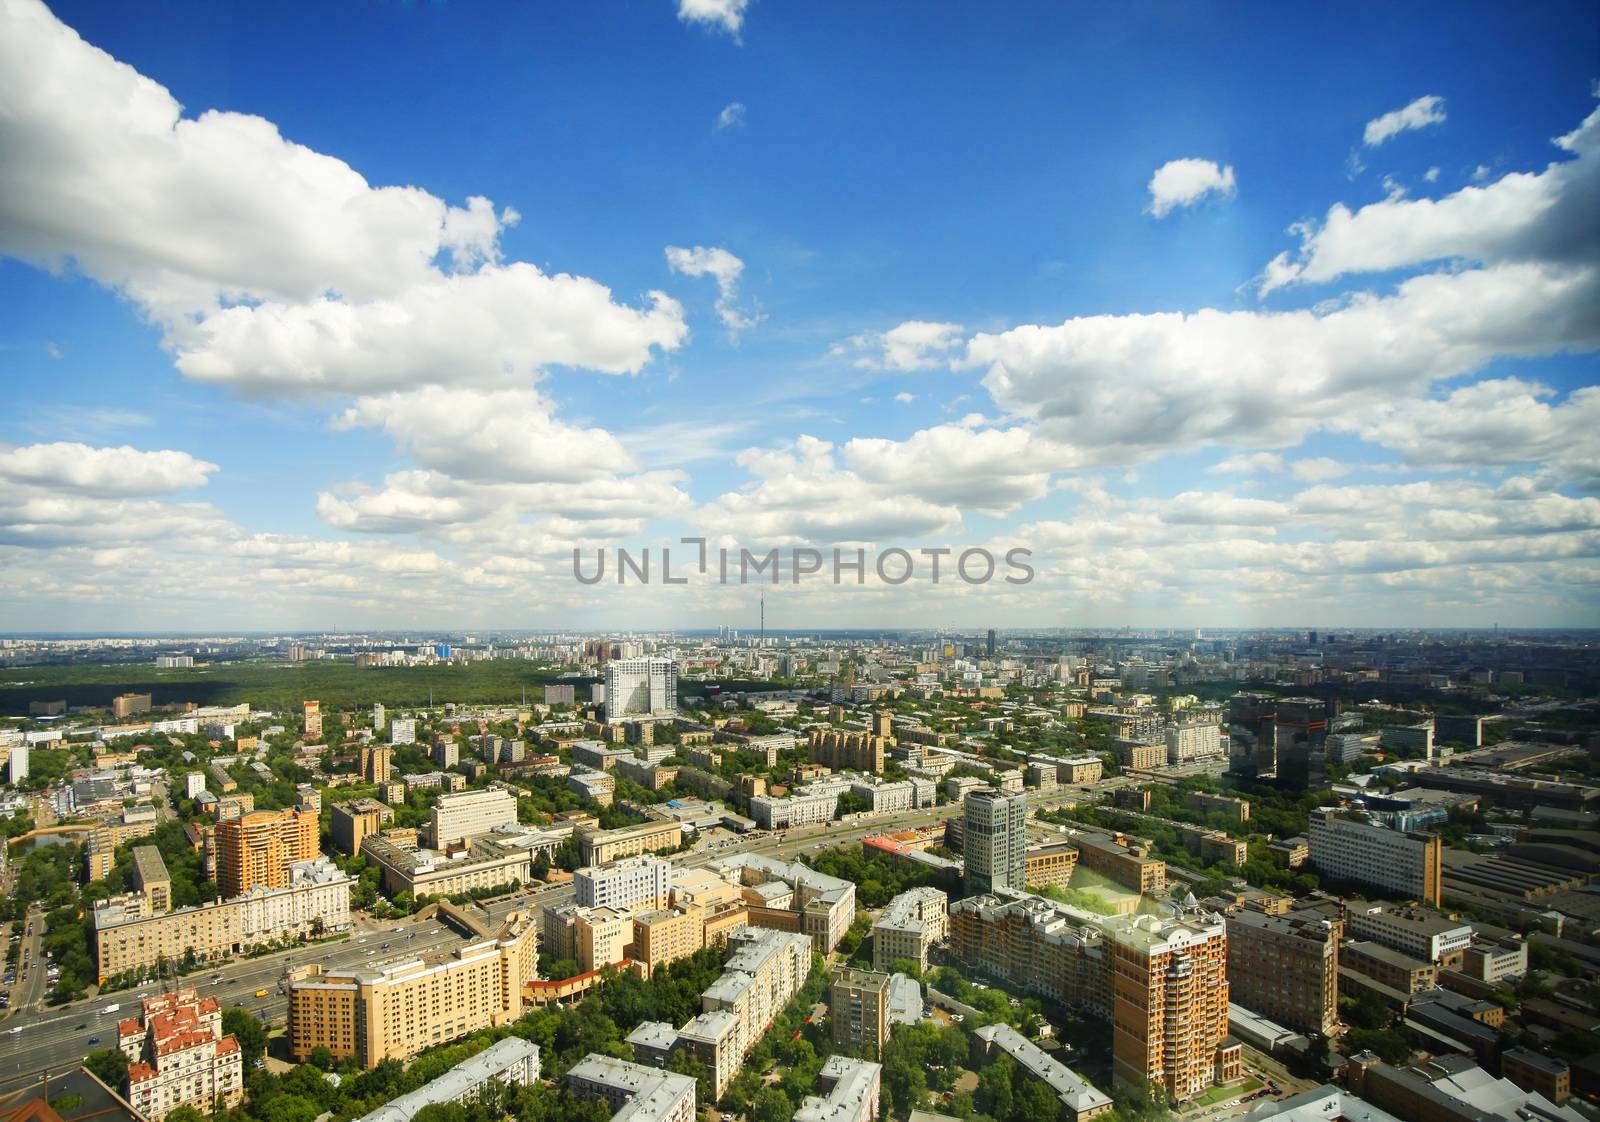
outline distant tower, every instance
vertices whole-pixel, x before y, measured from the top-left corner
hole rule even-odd
[[[758,647],[764,646],[764,590],[760,597],[760,626],[758,642]]]
[[[986,645],[987,653],[987,657],[992,660],[995,656],[996,650],[996,631],[990,628],[987,632],[987,641]]]

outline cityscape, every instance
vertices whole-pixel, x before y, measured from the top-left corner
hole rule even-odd
[[[0,0],[0,676],[0,1122],[1600,1122],[1600,9],[1590,0],[1284,5],[1175,0],[1103,5],[631,0],[364,3]]]

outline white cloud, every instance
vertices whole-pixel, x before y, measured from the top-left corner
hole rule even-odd
[[[1426,171],[1423,177],[1426,182],[1431,183],[1437,182],[1441,174],[1441,170],[1438,166],[1433,166]]]
[[[912,404],[916,399],[916,395],[912,393],[903,391],[895,395],[894,400],[899,403],[904,404]]]
[[[1423,392],[1435,381],[1472,372],[1495,356],[1547,354],[1600,347],[1600,270],[1505,264],[1475,271],[1412,277],[1391,297],[1357,294],[1325,307],[1284,312],[1218,311],[1079,317],[1054,326],[1025,325],[997,334],[978,334],[967,344],[966,363],[987,368],[983,381],[999,407],[1037,423],[1039,434],[1065,451],[1058,468],[1137,461],[1167,452],[1216,444],[1279,447],[1295,444],[1309,432]]]
[[[45,347],[46,352],[49,357],[54,360],[58,360],[63,357],[63,353],[60,347],[54,341],[47,341]]]
[[[950,353],[962,343],[962,325],[954,323],[919,321],[906,321],[884,332],[869,332],[854,336],[831,349],[830,354],[839,355],[862,352],[853,365],[863,369],[910,371],[932,368],[948,361]]]
[[[715,279],[719,294],[715,306],[719,318],[732,334],[750,327],[760,322],[761,316],[743,313],[737,308],[738,286],[744,267],[743,261],[724,248],[696,246],[690,249],[668,245],[664,251],[669,267],[674,272],[693,277],[711,276]]]
[[[1183,158],[1169,161],[1157,169],[1148,184],[1151,200],[1148,209],[1157,219],[1162,218],[1176,208],[1193,205],[1210,194],[1225,199],[1233,197],[1236,191],[1236,180],[1233,166],[1221,167],[1213,161],[1195,158]]]
[[[678,18],[685,23],[701,24],[724,31],[738,41],[749,0],[678,0]]]
[[[362,391],[430,382],[502,380],[544,362],[633,371],[649,360],[652,346],[670,350],[685,338],[679,307],[661,296],[644,312],[613,304],[606,288],[584,278],[544,274],[530,264],[502,262],[498,238],[519,216],[476,196],[455,207],[417,187],[374,187],[345,162],[291,142],[270,121],[240,113],[211,111],[187,119],[171,92],[82,40],[36,0],[9,0],[0,11],[0,151],[0,252],[55,270],[70,266],[131,298],[163,331],[185,374],[258,392]],[[428,367],[407,359],[426,355]]]
[[[1576,158],[1553,162],[1539,173],[1512,173],[1487,186],[1466,186],[1439,199],[1388,198],[1353,211],[1339,203],[1330,208],[1321,224],[1300,224],[1292,229],[1303,241],[1297,255],[1280,254],[1258,280],[1262,295],[1291,282],[1322,283],[1353,273],[1381,271],[1455,258],[1487,262],[1518,260],[1595,261],[1600,257],[1600,209],[1592,204],[1600,189],[1600,109],[1596,109],[1572,132],[1555,140],[1556,145]]]
[[[1342,477],[1350,473],[1351,468],[1347,465],[1328,457],[1298,459],[1290,465],[1290,472],[1294,479],[1304,482],[1316,483]]]
[[[1442,123],[1446,120],[1443,98],[1435,95],[1427,95],[1418,98],[1402,108],[1388,112],[1366,123],[1363,135],[1363,143],[1369,147],[1376,147],[1402,132],[1415,130]]]
[[[1573,485],[1591,493],[1600,493],[1600,448],[1593,435],[1600,430],[1600,386],[1578,388],[1559,404],[1549,403],[1556,393],[1545,385],[1516,378],[1491,379],[1456,388],[1442,398],[1406,400],[1391,403],[1359,427],[1362,437],[1398,452],[1408,464],[1431,467],[1546,465],[1561,483]]]
[[[728,104],[719,112],[716,123],[717,129],[725,129],[742,126],[746,118],[747,108],[742,102],[735,101]]]
[[[79,443],[59,442],[0,449],[0,477],[14,485],[32,485],[88,495],[107,497],[169,494],[203,485],[218,466],[181,451],[169,450],[145,452],[130,447],[96,448]]]
[[[1240,452],[1226,458],[1207,469],[1209,474],[1243,474],[1248,475],[1283,472],[1285,465],[1284,457],[1280,453],[1262,451],[1252,453]]]
[[[604,477],[638,466],[622,444],[605,429],[573,427],[553,417],[553,405],[533,389],[476,390],[460,388],[427,387],[419,390],[360,398],[337,419],[339,428],[378,427],[401,444],[420,465],[463,480],[534,483],[573,482]]]

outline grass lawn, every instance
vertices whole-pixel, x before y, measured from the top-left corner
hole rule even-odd
[[[1262,1081],[1254,1077],[1247,1077],[1237,1085],[1214,1087],[1191,1102],[1188,1110],[1202,1109],[1249,1093],[1263,1086]]]

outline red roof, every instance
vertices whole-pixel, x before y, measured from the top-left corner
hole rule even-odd
[[[226,1035],[219,1040],[217,1046],[217,1055],[223,1055],[230,1054],[239,1051],[239,1045],[235,1037],[231,1035]]]

